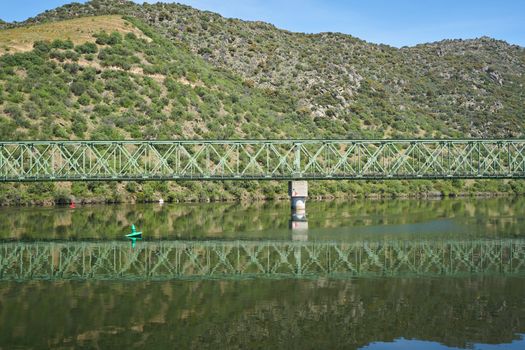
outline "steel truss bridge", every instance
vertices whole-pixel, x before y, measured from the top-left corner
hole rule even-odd
[[[339,243],[332,242],[260,241],[178,241],[140,242],[134,249],[129,242],[68,242],[0,243],[0,280],[61,279],[163,279],[268,277],[303,277],[330,276],[335,277],[421,275],[435,276],[444,275],[503,274],[525,274],[525,240],[517,239],[456,241],[394,241]]]
[[[229,140],[173,141],[40,141],[0,142],[0,182],[17,181],[148,180],[182,180],[313,179],[400,179],[477,178],[525,178],[525,140],[502,140]]]

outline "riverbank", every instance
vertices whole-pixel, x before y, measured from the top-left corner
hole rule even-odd
[[[225,202],[279,200],[288,200],[287,181],[263,181],[183,182],[171,182],[151,181],[149,182],[76,182],[8,183],[0,184],[0,206],[41,206],[64,205],[74,202],[80,204],[113,203],[146,203],[163,201],[179,203],[190,202]],[[525,180],[432,180],[353,181],[348,180],[334,181],[319,181],[309,181],[309,198],[319,200],[367,198],[434,198],[457,197],[493,197],[521,195],[525,194]]]

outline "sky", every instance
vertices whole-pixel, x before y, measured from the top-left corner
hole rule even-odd
[[[408,46],[445,39],[464,39],[488,36],[525,47],[525,0],[296,0],[178,0],[177,2],[186,4],[199,9],[212,11],[228,17],[269,22],[280,28],[298,32],[314,33],[330,31],[346,33],[373,43],[382,43],[398,47]],[[44,11],[69,2],[68,0],[0,0],[0,18],[9,21],[20,21]]]

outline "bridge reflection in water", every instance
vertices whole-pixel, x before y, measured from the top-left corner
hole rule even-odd
[[[16,242],[0,244],[0,280],[58,279],[174,279],[197,278],[238,278],[254,276],[269,277],[309,277],[328,276],[337,277],[419,275],[437,276],[441,275],[498,274],[522,274],[525,270],[525,240],[519,239],[494,240],[392,241],[341,243],[327,242],[261,241],[180,241],[141,242],[134,248],[127,242]]]

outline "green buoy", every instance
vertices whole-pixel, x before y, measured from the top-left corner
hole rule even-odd
[[[130,233],[124,236],[131,240],[132,246],[133,247],[135,247],[137,239],[138,240],[142,240],[142,232],[137,232],[134,224],[132,224],[131,229],[131,233]]]

